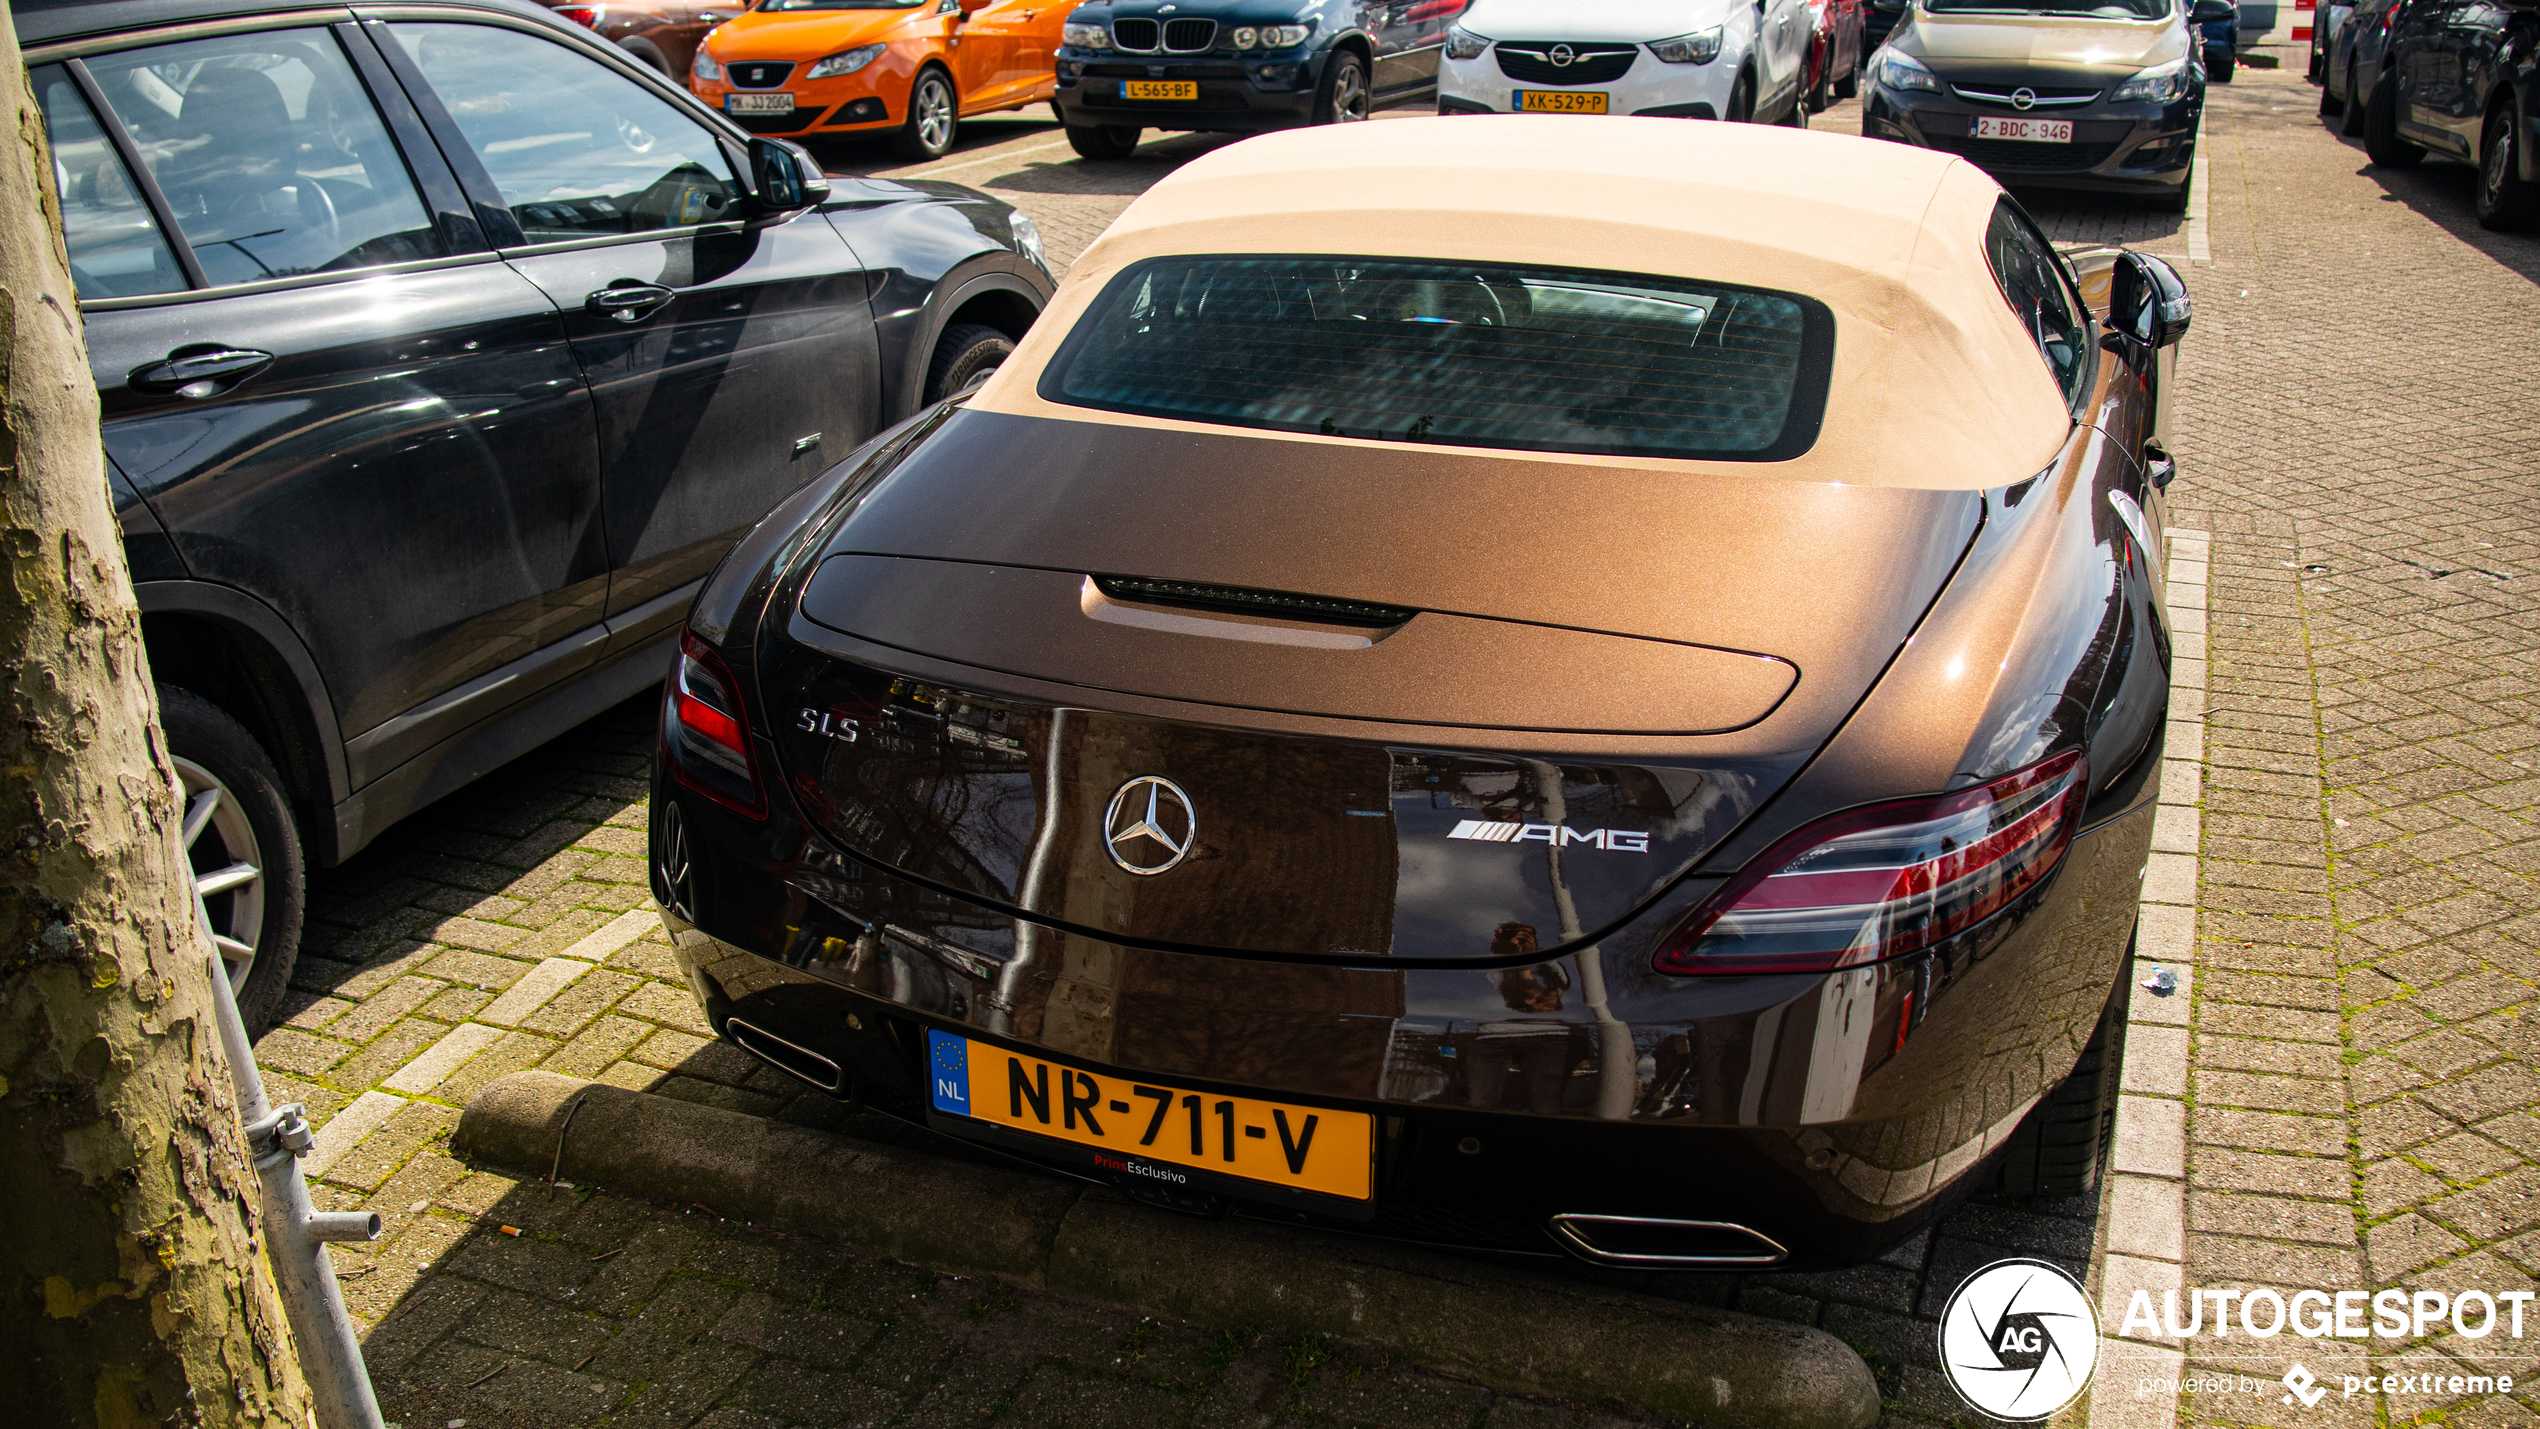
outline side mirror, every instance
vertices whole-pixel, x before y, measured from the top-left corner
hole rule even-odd
[[[962,15],[966,17],[979,11],[988,8],[996,0],[958,0],[959,9]]]
[[[2186,287],[2176,270],[2162,258],[2128,251],[2119,258],[2111,278],[2110,327],[2118,334],[2150,351],[2176,344],[2189,329],[2193,312]]]
[[[749,141],[754,196],[762,213],[783,213],[805,209],[828,198],[832,187],[818,162],[801,146],[782,140],[759,138]]]
[[[2199,25],[2235,21],[2237,17],[2236,7],[2231,0],[2195,0],[2190,13],[2191,22]]]

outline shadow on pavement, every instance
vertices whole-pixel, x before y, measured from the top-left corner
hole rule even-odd
[[[2465,163],[2428,159],[2420,167],[2392,169],[2370,163],[2359,139],[2342,139],[2360,163],[2359,174],[2383,188],[2383,202],[2402,203],[2461,242],[2528,281],[2540,285],[2540,232],[2511,233],[2489,230],[2479,223],[2475,209],[2479,172]]]

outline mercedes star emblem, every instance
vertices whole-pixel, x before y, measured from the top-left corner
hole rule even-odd
[[[1150,876],[1166,872],[1181,862],[1196,839],[1196,817],[1190,798],[1175,783],[1157,776],[1141,776],[1124,783],[1112,796],[1104,818],[1107,850],[1115,863],[1132,874]]]
[[[2034,107],[2038,97],[2032,88],[2023,87],[2016,90],[2011,97],[2014,107],[2024,111]]]
[[[1550,62],[1558,67],[1565,67],[1573,63],[1576,55],[1572,47],[1566,43],[1554,45],[1549,53]]]

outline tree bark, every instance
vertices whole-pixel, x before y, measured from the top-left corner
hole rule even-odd
[[[215,1024],[205,950],[176,836],[179,806],[103,465],[98,407],[68,269],[43,122],[11,27],[0,27],[0,77],[13,99],[16,141],[0,159],[0,567],[0,981],[0,1309],[0,1400],[9,1423],[52,1426],[308,1424],[308,1398],[254,1227],[255,1190]]]

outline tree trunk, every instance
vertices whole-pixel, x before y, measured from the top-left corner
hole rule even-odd
[[[43,124],[11,27],[0,27],[0,79],[14,99],[16,142],[0,160],[0,566],[0,947],[0,1283],[0,1404],[9,1423],[49,1426],[308,1424],[308,1399],[253,1224],[256,1191],[215,1026],[205,951],[176,837],[179,807],[103,466],[98,405],[67,265]]]

